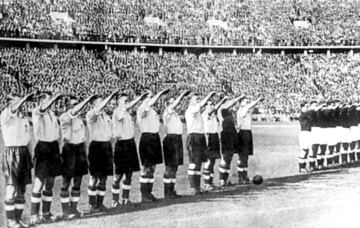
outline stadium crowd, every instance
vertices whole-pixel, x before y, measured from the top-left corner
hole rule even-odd
[[[203,54],[199,55],[168,52],[162,54],[147,52],[135,52],[111,50],[99,52],[93,50],[63,49],[15,48],[0,48],[0,73],[1,81],[0,106],[2,110],[5,104],[5,96],[15,89],[23,93],[39,90],[49,90],[77,96],[83,98],[93,93],[108,94],[115,89],[127,92],[133,96],[145,89],[157,91],[170,86],[178,91],[188,89],[205,94],[212,90],[234,95],[242,93],[250,97],[264,96],[267,100],[260,107],[260,113],[267,114],[282,113],[288,115],[298,113],[300,100],[317,94],[312,79],[316,78],[317,82],[327,94],[340,99],[354,100],[358,93],[357,89],[359,81],[360,61],[353,56],[345,54],[311,54],[307,55],[293,54],[289,55],[271,54],[239,54],[235,55],[227,53]],[[57,109],[65,109],[63,101],[58,104]]]
[[[258,0],[254,1],[246,0],[208,0],[204,1],[194,0],[183,1],[179,0],[164,1],[156,0],[147,1],[141,0],[112,1],[94,0],[70,0],[47,0],[35,1],[7,0],[2,2],[0,14],[0,36],[11,37],[82,40],[128,42],[165,43],[170,44],[229,45],[354,45],[359,43],[360,6],[358,1],[343,0],[325,1],[320,0],[312,1],[305,0],[299,1],[290,1],[284,0],[270,1]],[[55,13],[62,16],[54,17]]]

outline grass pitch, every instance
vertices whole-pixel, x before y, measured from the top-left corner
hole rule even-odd
[[[266,183],[261,186],[251,186],[235,187],[219,192],[210,193],[199,196],[187,196],[189,188],[186,175],[188,160],[187,152],[185,151],[184,161],[185,165],[179,168],[176,187],[178,193],[186,195],[182,199],[176,200],[162,200],[156,204],[150,204],[144,205],[135,203],[140,201],[139,180],[139,172],[134,173],[130,200],[136,204],[129,207],[125,207],[111,215],[58,223],[42,226],[55,227],[107,227],[114,226],[137,227],[141,226],[146,227],[156,226],[177,227],[217,227],[223,224],[227,224],[233,227],[237,227],[237,215],[249,213],[245,211],[239,211],[240,207],[245,207],[258,197],[249,193],[266,187]],[[299,130],[298,124],[292,123],[272,124],[259,124],[254,126],[254,156],[251,157],[249,163],[249,177],[257,174],[261,175],[266,179],[277,177],[296,175],[298,170],[297,159],[298,154],[297,135]],[[155,172],[154,195],[159,198],[163,198],[163,185],[162,178],[164,170],[164,165],[158,165]],[[57,177],[54,189],[54,195],[52,207],[53,214],[61,214],[60,195],[61,177]],[[87,196],[87,188],[88,176],[83,177],[82,192],[79,204],[79,210],[84,212],[88,211]],[[107,191],[104,204],[110,207],[111,201],[111,186],[112,178],[109,177],[107,183]],[[29,217],[30,209],[30,199],[31,185],[28,185],[26,198],[27,202],[24,212],[25,219]],[[234,155],[232,163],[232,172],[230,176],[230,180],[235,183],[237,182],[237,174],[236,169],[237,155]],[[0,203],[1,221],[5,221],[4,211],[2,202]],[[216,162],[215,169],[215,183],[219,182],[217,169],[219,161]],[[0,201],[3,202],[4,196],[4,184],[1,187]],[[3,176],[0,170],[0,184],[4,182]],[[0,144],[0,148],[3,148],[3,143],[1,138]],[[138,145],[139,134],[137,133],[136,141]],[[0,225],[5,226],[4,222],[0,222]],[[209,224],[208,220],[213,222]],[[163,131],[161,135],[163,139]]]

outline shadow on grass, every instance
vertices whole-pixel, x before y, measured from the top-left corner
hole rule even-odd
[[[183,197],[176,199],[159,199],[159,201],[155,203],[134,203],[130,205],[124,206],[117,209],[112,209],[106,213],[85,213],[83,217],[82,217],[77,220],[92,218],[121,214],[140,211],[163,207],[177,204],[181,204],[201,202],[218,198],[222,198],[231,195],[237,195],[242,194],[247,195],[268,190],[272,187],[278,187],[280,188],[292,183],[298,183],[309,180],[311,178],[315,177],[329,174],[342,173],[347,173],[348,169],[346,168],[359,167],[360,164],[353,165],[348,165],[345,167],[320,171],[316,171],[312,173],[300,174],[289,176],[274,178],[266,179],[263,184],[259,185],[250,184],[248,185],[237,185],[226,187],[221,189],[206,193],[198,195],[184,195]]]

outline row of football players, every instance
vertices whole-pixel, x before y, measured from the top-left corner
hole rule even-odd
[[[224,97],[215,105],[209,100],[217,93],[213,92],[201,100],[198,94],[187,91],[175,98],[168,97],[168,102],[163,115],[166,136],[161,144],[159,133],[160,129],[159,117],[153,106],[161,97],[166,95],[169,90],[164,90],[154,95],[149,90],[132,101],[128,101],[128,94],[116,92],[105,98],[98,95],[93,95],[80,102],[77,98],[73,97],[69,100],[68,110],[59,117],[60,124],[51,107],[62,95],[53,96],[51,92],[43,92],[37,95],[31,94],[23,97],[15,94],[8,95],[8,105],[1,114],[1,124],[5,147],[2,160],[6,183],[5,210],[9,227],[26,227],[21,218],[25,203],[25,186],[32,182],[31,171],[34,159],[35,175],[31,197],[31,214],[30,223],[35,224],[57,220],[50,212],[55,177],[61,174],[63,178],[60,196],[64,220],[82,215],[76,208],[81,194],[80,188],[83,175],[90,173],[88,192],[90,212],[107,211],[103,203],[106,190],[106,177],[114,175],[112,187],[112,207],[130,203],[129,196],[133,172],[139,171],[142,164],[140,183],[141,201],[145,203],[158,201],[152,193],[156,164],[166,163],[163,177],[165,198],[176,198],[180,197],[175,190],[177,167],[183,164],[183,125],[176,109],[184,97],[191,94],[188,107],[185,113],[187,132],[186,148],[189,156],[188,178],[193,194],[202,194],[203,190],[200,186],[202,162],[204,162],[203,175],[206,191],[213,189],[214,165],[216,159],[221,158],[219,169],[220,185],[225,186],[229,184],[230,164],[234,153],[239,152],[238,170],[240,183],[248,183],[247,170],[248,156],[252,155],[251,110],[261,99],[250,103],[242,96],[231,99]],[[36,142],[33,160],[28,148],[31,137],[29,119],[23,115],[23,103],[39,100],[39,104],[32,112],[33,131]],[[139,158],[135,141],[135,127],[129,111],[137,105],[136,116],[141,134],[139,148]],[[86,139],[84,122],[79,114],[89,102],[91,108],[86,114],[90,143],[87,154],[85,145]],[[117,99],[118,105],[113,112],[112,120],[104,110],[113,97]],[[240,107],[237,111],[237,120],[240,131],[237,132],[232,110],[241,101]],[[60,132],[64,143],[61,154],[59,146]],[[114,151],[111,142],[114,137],[116,141]],[[120,182],[122,190],[122,199],[120,202]],[[42,201],[42,216],[40,216],[40,205]]]
[[[342,104],[338,101],[332,101],[322,102],[313,101],[301,104],[301,112],[299,118],[300,126],[301,130],[299,134],[300,155],[299,156],[299,168],[300,172],[312,171],[316,169],[321,169],[353,163],[360,159],[360,107],[355,104]]]

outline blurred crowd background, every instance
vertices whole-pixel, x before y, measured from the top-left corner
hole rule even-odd
[[[2,0],[0,15],[0,36],[5,37],[101,41],[118,42],[134,42],[176,44],[211,45],[278,45],[293,46],[316,45],[360,45],[360,1],[354,0],[274,0],[270,1],[262,0],[120,0]]]
[[[117,88],[133,97],[148,89],[157,92],[164,88],[171,88],[170,96],[175,96],[186,89],[198,92],[203,95],[211,91],[222,92],[230,96],[244,94],[252,100],[262,95],[266,100],[256,111],[267,118],[273,118],[281,116],[292,117],[296,116],[301,102],[319,97],[319,87],[326,96],[346,102],[358,102],[359,91],[360,57],[356,54],[352,55],[339,53],[325,54],[260,54],[203,53],[199,55],[174,52],[155,53],[151,52],[134,52],[119,50],[105,50],[101,52],[94,50],[58,48],[60,49],[3,47],[0,50],[0,80],[2,89],[0,93],[0,109],[6,104],[5,96],[14,90],[21,93],[27,93],[39,90],[49,90],[54,92],[77,96],[81,98],[97,93],[103,95],[108,95]],[[65,98],[56,105],[56,110],[66,110]],[[161,112],[164,107],[163,98],[156,108]],[[187,102],[183,102],[180,112],[184,112]],[[319,86],[314,86],[314,79]]]

